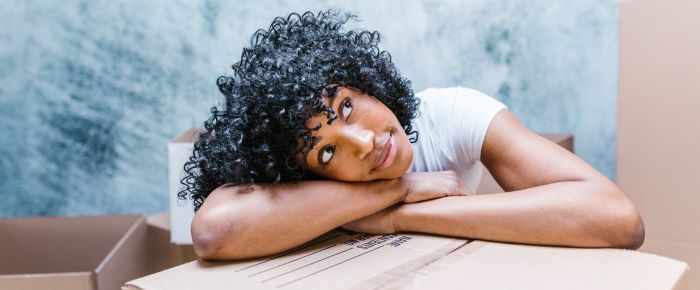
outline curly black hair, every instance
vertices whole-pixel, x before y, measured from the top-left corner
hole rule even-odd
[[[376,98],[386,105],[395,115],[412,142],[417,141],[417,133],[412,128],[410,121],[416,117],[419,101],[414,95],[410,81],[401,76],[392,62],[390,54],[378,48],[380,33],[361,30],[344,31],[343,26],[356,15],[330,10],[317,13],[308,12],[275,18],[267,30],[260,29],[252,35],[249,46],[244,48],[240,61],[232,65],[233,76],[222,76],[217,79],[218,88],[225,97],[224,108],[211,107],[211,117],[204,123],[206,131],[202,131],[195,142],[193,153],[184,167],[186,175],[180,182],[185,186],[178,193],[178,199],[193,199],[196,212],[214,189],[223,184],[248,185],[255,183],[274,183],[303,180],[311,175],[297,158],[298,154],[305,154],[317,141],[311,133],[321,127],[307,128],[306,123],[309,118],[322,113],[333,119],[336,113],[323,103],[323,97],[333,93],[336,86],[352,87]]]

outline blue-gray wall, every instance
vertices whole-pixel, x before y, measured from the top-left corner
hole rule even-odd
[[[462,85],[479,89],[503,101],[531,129],[543,132],[563,131],[575,133],[577,154],[614,179],[617,45],[617,1],[493,0],[449,1],[246,1],[48,1],[2,0],[0,8],[0,216],[51,215],[72,215],[162,211],[168,207],[166,142],[185,128],[201,125],[212,105],[220,102],[214,79],[221,74],[228,74],[230,65],[240,56],[242,46],[256,29],[266,27],[275,16],[311,9],[342,8],[359,14],[362,20],[357,26],[382,32],[384,49],[390,51],[401,72],[413,82],[416,91],[429,87]]]

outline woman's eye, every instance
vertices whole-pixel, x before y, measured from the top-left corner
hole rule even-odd
[[[321,153],[321,157],[320,160],[322,164],[327,164],[331,159],[334,153],[335,149],[335,147],[325,147]]]
[[[346,119],[348,118],[352,111],[352,102],[351,104],[350,100],[345,100],[343,104],[342,111],[342,116]]]

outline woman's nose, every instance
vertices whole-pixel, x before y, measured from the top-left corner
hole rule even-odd
[[[374,148],[374,139],[375,135],[373,131],[353,126],[349,126],[346,131],[346,135],[347,139],[351,146],[352,153],[361,160],[365,158]]]

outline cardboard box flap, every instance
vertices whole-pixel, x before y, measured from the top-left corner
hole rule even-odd
[[[139,216],[137,222],[132,223],[131,226],[106,256],[97,268],[95,272],[97,276],[97,289],[117,289],[126,281],[138,277],[144,273],[150,272],[150,265],[148,259],[149,250],[147,241],[147,225],[143,216]]]
[[[0,289],[14,290],[18,289],[27,290],[31,290],[35,289],[40,290],[48,289],[55,290],[91,290],[95,289],[95,285],[94,273],[86,272],[81,272],[77,273],[58,273],[36,274],[25,274],[3,275],[0,281]]]
[[[76,290],[117,289],[126,281],[153,272],[148,269],[148,256],[145,218],[141,215],[120,215],[116,216],[49,217],[0,220],[0,232],[3,236],[0,240],[0,289],[30,289]]]
[[[203,128],[190,128],[183,133],[171,142],[174,143],[192,143],[202,132],[206,132],[207,131]]]
[[[148,216],[147,219],[147,224],[150,226],[166,231],[170,231],[170,216],[169,212],[161,212]]]
[[[96,269],[107,255],[138,217],[134,216],[113,216],[109,217],[72,217],[50,218],[0,219],[0,231],[3,237],[0,241],[0,255],[3,261],[0,265],[0,274],[34,274],[64,272],[91,272]]]
[[[176,245],[171,243],[170,224],[170,216],[168,211],[147,216],[149,251],[149,255],[151,258],[149,262],[151,266],[151,273],[160,271],[198,259],[192,245]]]

